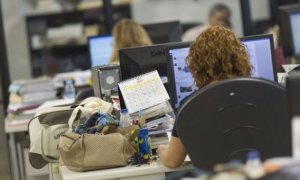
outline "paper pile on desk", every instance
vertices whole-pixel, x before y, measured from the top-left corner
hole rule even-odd
[[[151,121],[150,122],[146,120],[145,126],[149,129],[149,135],[154,135],[163,134],[167,132],[172,130],[174,122],[174,118],[171,116],[167,114],[164,116]]]
[[[152,149],[154,149],[158,147],[158,145],[164,144],[168,144],[168,138],[167,133],[172,131],[174,123],[174,116],[172,116],[168,114],[150,121],[148,120],[147,119],[145,125],[149,130],[149,135],[151,139],[151,143]]]
[[[85,70],[87,71],[79,71],[63,73],[58,73],[54,76],[53,81],[56,88],[57,88],[63,87],[63,81],[66,79],[73,79],[75,81],[75,85],[76,87],[89,85],[91,83],[89,82],[91,79],[91,71],[89,70]]]
[[[39,78],[27,80],[19,80],[15,81],[10,85],[9,90],[10,94],[9,101],[9,105],[7,111],[10,115],[23,113],[27,111],[28,110],[34,109],[47,100],[56,99],[56,89],[52,80],[52,79],[45,77],[41,77],[43,78]]]

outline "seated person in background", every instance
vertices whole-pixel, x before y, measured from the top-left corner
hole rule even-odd
[[[231,30],[221,26],[211,26],[202,32],[192,44],[190,48],[189,54],[186,60],[191,73],[198,87],[201,88],[209,84],[214,82],[237,77],[246,77],[251,75],[252,67],[250,63],[248,54],[244,46]],[[176,124],[174,126],[171,139],[169,145],[160,145],[157,150],[157,153],[161,162],[166,166],[172,168],[180,166],[183,162],[187,154],[183,145],[176,131]]]
[[[152,44],[151,40],[146,32],[143,27],[136,22],[132,20],[127,19],[123,19],[116,23],[113,29],[112,35],[113,35],[114,40],[112,56],[110,62],[110,64],[119,64],[119,54],[118,56],[119,49],[126,48],[141,46],[147,46]]]
[[[223,26],[229,28],[231,28],[231,23],[230,21],[231,13],[230,9],[226,6],[222,4],[218,4],[214,6],[210,11],[208,19],[208,24],[206,25],[200,25],[192,28],[186,31],[182,36],[182,41],[187,42],[194,41],[199,34],[205,29],[210,26],[218,25]]]

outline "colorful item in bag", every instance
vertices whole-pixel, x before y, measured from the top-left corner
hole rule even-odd
[[[80,124],[75,128],[74,132],[78,134],[83,134],[85,133],[90,134],[94,134],[101,131],[105,126],[112,125],[118,126],[119,122],[115,117],[110,114],[95,113],[94,115],[93,115],[82,124]]]
[[[109,125],[113,125],[117,126],[119,125],[119,121],[114,118],[116,117],[114,117],[110,114],[106,114],[101,116],[98,118],[96,125],[97,123],[97,132],[100,132],[103,128],[104,127]]]
[[[148,133],[148,129],[146,128],[144,128],[140,130],[138,136],[138,145],[139,149],[138,154],[138,158],[141,163],[146,163],[150,160],[151,154],[151,148],[150,139]]]
[[[83,126],[86,127],[90,127],[95,126],[95,125],[98,120],[103,114],[99,113],[96,113],[94,114],[88,119],[84,122]]]
[[[130,136],[134,137],[132,141],[131,140],[131,145],[132,145],[136,152],[138,152],[139,147],[138,136],[137,136],[139,132],[139,129],[135,129],[137,130],[134,130],[130,132]]]

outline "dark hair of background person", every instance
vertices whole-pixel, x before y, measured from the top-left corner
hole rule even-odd
[[[217,4],[215,5],[214,5],[210,11],[209,17],[213,17],[216,13],[220,12],[224,15],[220,21],[224,21],[225,22],[224,26],[228,28],[232,28],[232,25],[230,21],[231,14],[232,14],[230,10],[226,5],[222,4]]]

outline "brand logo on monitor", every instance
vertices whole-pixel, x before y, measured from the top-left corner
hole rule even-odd
[[[156,56],[160,56],[165,55],[165,51],[162,49],[160,50],[154,50],[150,52],[151,57]]]

